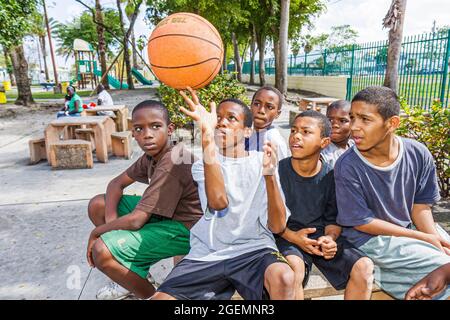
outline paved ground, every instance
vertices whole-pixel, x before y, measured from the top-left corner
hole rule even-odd
[[[94,299],[97,289],[107,283],[106,277],[96,270],[90,270],[85,258],[86,241],[92,228],[86,214],[88,199],[99,193],[104,193],[107,183],[136,160],[141,153],[135,143],[133,158],[129,160],[111,158],[107,164],[95,162],[93,169],[52,171],[45,161],[33,166],[28,165],[28,141],[32,136],[42,135],[46,124],[55,117],[56,109],[37,109],[31,112],[27,109],[14,107],[5,112],[5,106],[0,106],[0,117],[7,114],[10,116],[0,118],[0,185],[0,299]],[[116,103],[132,106],[145,99],[156,98],[154,88],[143,88],[134,92],[116,91],[112,93]],[[448,202],[436,208],[436,219],[450,231],[450,206]],[[153,267],[151,272],[157,282],[161,282],[171,268],[171,260],[167,259]],[[276,124],[287,139],[289,133],[288,114],[294,107],[287,104]],[[138,183],[127,188],[126,194],[140,194],[146,186]],[[200,150],[197,146],[193,151],[198,154]]]

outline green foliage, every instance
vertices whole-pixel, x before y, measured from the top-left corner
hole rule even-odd
[[[23,38],[32,28],[33,23],[32,18],[36,10],[37,2],[36,0],[23,0],[19,1],[15,0],[0,0],[0,43],[3,47],[10,48],[21,44]]]
[[[85,11],[80,16],[76,17],[70,22],[66,24],[56,23],[54,30],[55,36],[58,41],[58,46],[57,53],[63,55],[67,58],[73,54],[73,41],[77,38],[87,41],[92,45],[95,51],[98,51],[98,36],[97,29],[90,11]],[[121,28],[120,28],[119,15],[117,10],[109,8],[105,8],[103,11],[103,22],[113,34],[119,37],[124,37]],[[108,53],[110,53],[119,46],[118,42],[109,32],[105,32],[104,35]]]
[[[247,104],[251,103],[250,102],[246,95],[246,88],[243,86],[233,78],[232,74],[226,72],[222,75],[217,75],[213,81],[207,86],[197,91],[198,96],[202,104],[209,110],[209,103],[213,101],[217,103],[227,98],[239,98]],[[180,106],[185,106],[185,102],[177,90],[161,84],[158,90],[158,93],[163,104],[168,108],[170,117],[173,123],[177,125],[177,127],[185,127],[193,122],[179,110]]]
[[[439,100],[435,100],[429,111],[419,107],[409,107],[403,98],[401,102],[403,111],[406,113],[406,117],[402,119],[401,124],[397,132],[399,135],[412,138],[426,145],[433,156],[437,171],[438,181],[442,197],[446,198],[450,197],[450,110],[448,107],[443,107]]]

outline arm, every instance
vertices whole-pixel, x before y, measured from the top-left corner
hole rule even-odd
[[[286,227],[286,209],[279,188],[275,174],[278,162],[277,155],[277,146],[270,142],[266,142],[263,148],[264,152],[263,163],[263,173],[266,185],[268,204],[268,226],[271,231],[276,234],[282,233]]]
[[[128,186],[136,181],[128,176],[126,172],[125,172],[120,175],[112,180],[107,187],[105,201],[105,222],[107,223],[117,219],[118,215],[117,211],[117,207],[123,194],[123,190]]]
[[[180,108],[181,111],[198,123],[202,133],[202,142],[205,182],[205,188],[208,204],[211,209],[218,210],[222,210],[228,207],[228,200],[225,188],[225,185],[220,165],[216,157],[216,147],[214,139],[214,133],[217,123],[216,105],[212,101],[211,105],[211,112],[208,112],[200,103],[196,94],[196,92],[189,88],[188,89],[192,96],[192,101],[182,90],[180,93],[189,107],[190,111],[183,107]]]
[[[308,234],[316,232],[316,228],[309,228],[301,229],[297,231],[292,231],[288,226],[281,235],[281,237],[290,242],[296,245],[306,252],[310,254],[321,256],[325,255],[320,251],[320,246],[317,240],[315,240],[308,238]]]
[[[405,300],[428,300],[433,298],[443,292],[447,287],[450,283],[450,262],[440,267],[432,272],[426,276],[416,284],[410,289],[408,291],[405,296]]]
[[[440,239],[434,234],[430,234],[402,227],[386,221],[374,218],[374,219],[366,224],[353,227],[359,231],[367,233],[373,235],[383,235],[401,237],[407,237],[427,242],[437,247],[442,251],[444,251],[441,244]]]

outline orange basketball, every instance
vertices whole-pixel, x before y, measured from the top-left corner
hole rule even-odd
[[[177,13],[169,16],[163,20],[156,26],[151,35],[148,44],[148,52],[151,68],[157,78],[166,85],[176,89],[184,89],[188,86],[194,89],[198,89],[203,87],[210,83],[221,69],[223,58],[223,45],[220,35],[213,25],[200,16],[190,13]]]

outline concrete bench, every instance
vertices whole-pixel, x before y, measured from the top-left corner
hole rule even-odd
[[[72,169],[89,168],[93,168],[93,159],[91,143],[87,141],[83,140],[62,140],[50,144],[50,163],[53,169]]]
[[[123,157],[126,159],[130,159],[132,155],[132,144],[131,146],[132,139],[132,135],[130,131],[125,131],[121,132],[115,132],[111,134],[112,146],[112,151],[114,155],[119,157]]]
[[[44,160],[47,159],[45,142],[45,138],[43,136],[39,138],[29,140],[30,165],[31,164],[35,164],[39,162],[40,160]]]
[[[129,117],[127,119],[127,130],[131,131],[132,129],[132,119],[133,118]]]
[[[95,145],[94,130],[91,128],[78,128],[80,129],[75,129],[75,138],[78,140],[83,140],[88,141],[91,143],[92,151],[96,150],[95,149]]]

